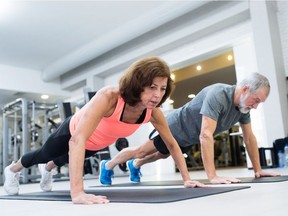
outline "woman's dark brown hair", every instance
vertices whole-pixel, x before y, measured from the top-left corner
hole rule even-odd
[[[122,77],[119,82],[120,93],[126,103],[132,106],[141,101],[140,96],[143,91],[144,91],[144,87],[151,86],[154,78],[159,77],[164,77],[168,78],[166,90],[164,95],[158,106],[165,102],[172,92],[174,86],[173,81],[170,77],[170,70],[167,64],[161,59],[157,57],[147,57],[137,61],[130,66]]]

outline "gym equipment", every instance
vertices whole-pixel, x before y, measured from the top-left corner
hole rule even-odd
[[[260,164],[263,169],[268,168],[272,168],[276,167],[276,163],[274,151],[274,148],[270,147],[260,147],[259,149],[258,147],[260,162]],[[268,162],[269,160],[269,164]]]
[[[129,143],[127,139],[125,138],[120,138],[116,140],[115,145],[116,148],[119,152],[125,148],[129,147]],[[125,162],[123,163],[118,165],[121,171],[126,172],[128,171],[126,163]]]
[[[234,187],[230,186],[228,187],[220,187],[198,188],[177,188],[143,189],[120,189],[115,190],[103,189],[87,190],[86,193],[92,193],[96,195],[100,195],[107,196],[110,202],[133,203],[161,203],[174,202],[189,199],[197,198],[229,192],[239,190],[251,188],[248,186],[240,186]],[[0,199],[19,200],[26,200],[49,201],[71,201],[70,191],[66,190],[61,191],[41,192],[22,194],[11,196],[8,195],[4,196],[0,196]]]
[[[273,147],[274,159],[275,167],[279,167],[279,162],[278,153],[279,151],[283,151],[284,153],[284,148],[286,144],[287,142],[288,144],[288,137],[283,137],[285,138],[280,138],[275,140],[273,143]]]
[[[24,154],[42,145],[53,131],[59,125],[53,120],[59,118],[59,105],[55,104],[40,103],[34,101],[30,101],[24,98],[19,98],[14,101],[5,105],[2,109],[3,113],[3,160],[0,174],[2,174],[5,167],[9,165],[12,161],[16,161]],[[23,170],[21,178],[21,183],[26,183],[31,180],[38,178],[40,176],[34,166]]]

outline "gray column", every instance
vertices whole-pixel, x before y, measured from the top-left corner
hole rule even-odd
[[[91,89],[92,91],[96,91],[100,89],[104,86],[104,81],[103,79],[98,77],[94,75],[91,75],[87,77],[86,80],[86,87]]]

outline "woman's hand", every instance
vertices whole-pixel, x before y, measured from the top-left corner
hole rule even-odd
[[[185,181],[184,183],[184,187],[188,188],[201,187],[206,187],[208,186],[197,181],[187,180],[189,181]]]
[[[82,192],[77,195],[71,196],[72,198],[72,202],[75,204],[83,204],[87,205],[96,204],[105,204],[109,203],[109,201],[106,196],[97,195],[99,196],[97,196],[93,194],[88,194],[84,192]]]

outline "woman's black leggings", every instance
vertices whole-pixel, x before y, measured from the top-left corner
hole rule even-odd
[[[22,156],[21,161],[22,165],[26,168],[27,168],[33,165],[42,163],[46,163],[52,160],[59,167],[63,166],[64,165],[69,162],[69,158],[68,154],[69,150],[69,141],[71,137],[70,131],[69,129],[69,125],[71,117],[69,117],[59,126],[55,132],[51,134],[43,146],[38,149],[34,151],[32,151]],[[85,158],[89,157],[95,154],[98,151],[92,151],[86,150],[85,153]]]

